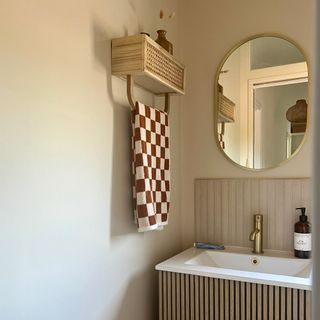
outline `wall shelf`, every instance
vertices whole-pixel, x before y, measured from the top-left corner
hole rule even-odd
[[[218,122],[223,123],[231,123],[235,121],[235,103],[226,97],[223,93],[223,88],[219,83],[218,85]]]
[[[172,93],[185,94],[185,66],[176,59],[147,35],[140,34],[138,35],[117,38],[112,40],[112,74],[117,76],[130,78],[134,77],[134,82],[140,86],[156,94],[167,94]]]

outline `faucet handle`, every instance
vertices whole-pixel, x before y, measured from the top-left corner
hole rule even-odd
[[[253,219],[253,224],[256,229],[260,230],[262,228],[263,220],[263,215],[261,214],[254,214]]]
[[[263,215],[261,214],[255,214],[253,215],[254,231],[250,233],[249,240],[254,241],[254,245],[253,252],[256,253],[263,253],[263,248],[262,250],[263,244],[262,246],[263,238]]]

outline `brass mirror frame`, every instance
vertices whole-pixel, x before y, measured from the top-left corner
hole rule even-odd
[[[310,83],[312,78],[309,57],[305,51],[296,41],[285,35],[277,33],[267,32],[250,36],[240,41],[229,50],[227,52],[224,56],[218,67],[215,75],[214,88],[214,101],[213,105],[214,109],[214,133],[216,144],[218,148],[226,159],[240,168],[252,172],[258,172],[267,170],[274,169],[287,163],[299,153],[308,138],[310,131],[310,127],[311,103],[310,105],[311,92]],[[219,141],[218,126],[218,82],[220,74],[224,64],[234,51],[244,44],[250,41],[262,37],[274,37],[285,40],[289,42],[295,46],[303,55],[305,57],[305,61],[307,65],[308,77],[308,88],[307,92],[308,96],[308,104],[307,121],[306,130],[303,138],[299,146],[292,155],[288,158],[273,166],[259,169],[246,167],[236,162],[227,155],[222,148]]]

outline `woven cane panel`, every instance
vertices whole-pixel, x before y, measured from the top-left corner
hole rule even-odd
[[[311,291],[288,288],[236,281],[199,276],[161,271],[159,273],[159,320],[167,320],[171,319],[180,320],[289,320],[311,320]]]
[[[176,63],[161,51],[157,48],[153,46],[150,42],[147,42],[146,64],[145,66],[148,71],[165,80],[174,86],[181,90],[184,90],[184,69]]]
[[[185,91],[185,67],[181,63],[159,46],[156,42],[146,35],[135,35],[114,39],[112,41],[112,74],[114,75],[121,76],[132,75],[136,83],[146,89],[156,94],[167,93],[171,93],[175,92],[183,95]]]

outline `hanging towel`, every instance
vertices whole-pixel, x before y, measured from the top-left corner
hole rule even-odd
[[[135,218],[139,232],[161,229],[168,223],[168,215],[170,203],[170,179],[169,162],[170,158],[169,145],[169,137],[168,114],[164,112],[137,102],[135,110],[132,111],[132,118],[133,136],[132,140],[133,156],[132,170],[133,174],[133,202]]]

